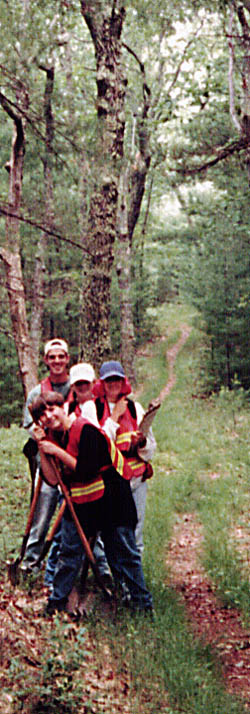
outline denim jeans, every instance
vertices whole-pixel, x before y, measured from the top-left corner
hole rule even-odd
[[[61,543],[61,523],[60,523],[57,531],[53,539],[52,544],[50,548],[45,570],[44,581],[45,586],[51,586],[53,583],[54,576],[57,563],[59,555]],[[58,506],[60,507],[63,501],[63,496],[61,493],[58,498]]]
[[[137,511],[138,522],[135,531],[135,536],[136,544],[141,556],[144,550],[143,533],[145,515],[147,488],[147,481],[143,482],[135,476],[131,481],[131,489],[133,498]],[[109,573],[109,567],[101,535],[99,533],[94,548],[94,554],[99,570],[102,575]]]
[[[131,607],[141,609],[152,609],[152,597],[146,586],[143,573],[140,555],[136,546],[134,532],[132,528],[126,527],[117,527],[108,532],[102,532],[102,536],[109,565],[116,583],[122,586],[125,580],[131,600]],[[82,562],[83,547],[75,526],[74,522],[63,517],[62,521],[61,536],[61,547],[53,583],[53,590],[48,602],[59,609],[63,607],[72,588]]]
[[[83,548],[81,541],[73,521],[63,516],[61,524],[61,539],[59,555],[55,570],[53,582],[53,590],[49,601],[53,600],[56,606],[64,605],[71,591],[80,568],[82,562]]]
[[[23,565],[31,568],[36,565],[36,561],[40,555],[49,527],[50,523],[56,508],[58,502],[59,492],[58,488],[49,486],[45,481],[43,481],[41,487],[35,511],[32,525],[26,549],[25,557],[23,561]],[[38,472],[37,470],[36,480],[37,482]]]
[[[104,545],[102,538],[100,533],[99,533],[95,542],[93,553],[100,573],[102,576],[105,575],[110,574],[110,570],[105,552]]]
[[[152,596],[146,586],[142,566],[140,554],[136,544],[134,529],[123,526],[119,526],[111,531],[102,533],[103,540],[108,562],[113,576],[116,583],[122,587],[124,582],[128,589],[131,600],[131,606],[136,609],[152,609]]]

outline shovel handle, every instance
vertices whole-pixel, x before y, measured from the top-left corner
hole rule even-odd
[[[66,507],[66,500],[64,500],[61,505],[56,518],[47,536],[46,541],[48,541],[51,543],[58,529],[63,515]]]
[[[39,474],[37,484],[35,488],[34,495],[32,501],[28,518],[24,534],[24,536],[28,535],[33,521],[35,509],[37,504],[40,491],[41,490],[42,480],[40,473]]]
[[[61,476],[60,471],[57,466],[53,457],[49,457],[50,462],[58,481],[73,519],[80,538],[84,549],[88,559],[89,560],[96,579],[105,593],[108,598],[112,598],[112,594],[106,586],[100,573],[93,554],[88,541],[82,528],[76,513],[69,493],[63,481]]]
[[[66,507],[66,501],[64,500],[61,505],[57,516],[55,521],[50,530],[45,541],[41,552],[35,564],[37,567],[43,561],[47,554],[51,546],[54,537],[58,529],[64,512]]]
[[[59,484],[70,512],[74,521],[80,538],[87,556],[92,564],[95,565],[95,559],[94,557],[88,541],[82,528],[76,513],[69,493],[62,479],[60,472],[55,463],[53,457],[50,457],[50,462],[57,478],[58,484]]]
[[[40,473],[39,474],[37,484],[35,488],[34,494],[31,505],[27,522],[25,530],[23,537],[20,553],[14,564],[12,564],[13,570],[16,563],[16,566],[21,562],[23,558],[25,553],[29,535],[33,521],[35,509],[37,504],[41,488],[42,480]]]

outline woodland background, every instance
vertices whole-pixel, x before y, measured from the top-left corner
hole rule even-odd
[[[103,358],[115,355],[122,360],[131,379],[135,382],[134,356],[137,346],[154,335],[158,305],[184,297],[195,306],[196,321],[204,333],[197,371],[197,393],[208,394],[223,387],[249,389],[249,218],[248,202],[250,162],[250,0],[173,2],[78,0],[5,0],[1,3],[0,94],[0,260],[2,309],[0,319],[1,374],[0,421],[4,427],[15,421],[20,424],[24,397],[43,372],[42,349],[44,341],[58,334],[69,341],[73,364],[78,359],[91,360],[97,370]]]

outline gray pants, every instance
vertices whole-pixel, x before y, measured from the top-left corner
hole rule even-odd
[[[41,487],[34,515],[33,522],[27,544],[25,556],[23,562],[23,568],[30,568],[34,567],[36,562],[40,555],[49,527],[50,523],[56,508],[58,502],[59,492],[58,487],[52,487],[43,481]],[[36,487],[39,471],[37,468],[35,483]]]

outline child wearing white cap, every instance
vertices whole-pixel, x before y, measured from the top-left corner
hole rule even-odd
[[[94,368],[88,363],[79,363],[72,366],[70,370],[70,381],[73,399],[69,406],[69,414],[75,412],[76,416],[83,416],[96,426],[99,427],[99,423],[97,418],[95,405],[93,400],[93,396],[92,392],[94,384],[96,380]]]

